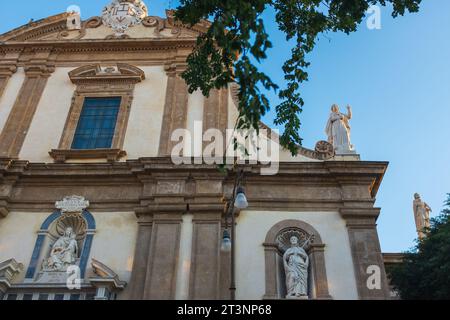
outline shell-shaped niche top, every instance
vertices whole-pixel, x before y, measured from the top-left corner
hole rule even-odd
[[[86,235],[87,229],[88,229],[86,221],[82,215],[83,211],[89,207],[89,201],[81,196],[72,195],[63,198],[62,200],[55,203],[56,208],[61,211],[61,215],[52,226],[50,229],[50,234],[53,238],[57,239],[63,235],[67,228],[71,228],[76,236],[76,240],[79,241],[83,239]]]
[[[299,246],[307,250],[310,244],[314,242],[314,236],[312,233],[311,235],[304,231],[299,229],[294,229],[290,228],[283,231],[277,236],[276,241],[281,252],[285,252],[291,245],[291,238],[296,236]]]
[[[67,228],[71,228],[76,236],[75,237],[76,240],[79,241],[85,238],[87,230],[87,225],[85,219],[78,213],[67,213],[59,217],[55,224],[55,228],[53,233],[51,232],[54,237],[57,238],[63,236]]]
[[[114,0],[108,5],[104,7],[102,14],[102,20],[103,24],[109,27],[114,31],[114,35],[117,37],[123,36],[129,28],[142,23],[144,19],[148,16],[148,11],[147,7],[143,1],[139,0]]]

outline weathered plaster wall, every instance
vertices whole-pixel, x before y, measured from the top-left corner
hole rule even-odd
[[[134,97],[132,105],[123,148],[127,153],[127,159],[136,159],[142,157],[152,157],[157,156],[158,152],[161,127],[165,101],[167,81],[167,76],[162,66],[153,66],[149,67],[140,67],[145,73],[146,79],[135,86]]]
[[[90,258],[93,258],[105,264],[118,274],[121,280],[128,282],[130,278],[133,262],[137,233],[137,219],[134,212],[91,212],[96,220],[97,228],[91,250]]]
[[[40,227],[44,221],[51,213],[11,212],[6,218],[0,219],[0,262],[13,258],[18,262],[24,264],[24,269],[15,279],[16,282],[22,282],[23,280],[30,261],[37,236],[37,232],[40,230]]]

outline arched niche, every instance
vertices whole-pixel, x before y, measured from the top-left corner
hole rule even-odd
[[[64,213],[60,210],[57,210],[47,217],[40,227],[31,258],[25,277],[26,281],[33,281],[41,270],[43,259],[47,258],[51,245],[56,241],[56,234],[60,233],[60,229],[64,226],[69,226],[74,228],[78,235],[77,240],[80,252],[79,250],[77,263],[80,269],[81,278],[84,278],[88,261],[96,226],[95,220],[92,214],[88,210],[83,210],[79,213]]]
[[[268,232],[264,243],[265,257],[265,281],[266,289],[264,299],[284,299],[286,289],[284,271],[282,264],[282,251],[280,248],[279,237],[291,232],[301,234],[305,237],[313,239],[307,251],[310,260],[309,275],[309,299],[332,299],[329,293],[324,254],[325,245],[316,229],[307,223],[299,220],[284,220],[274,225]]]

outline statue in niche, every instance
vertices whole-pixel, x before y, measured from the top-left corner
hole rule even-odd
[[[293,235],[290,239],[291,247],[286,250],[283,256],[283,261],[286,277],[287,299],[297,299],[306,298],[308,295],[308,274],[309,258],[304,248],[299,246],[299,238]],[[304,247],[310,242],[306,241]]]
[[[419,239],[423,239],[426,235],[424,231],[425,231],[425,229],[430,227],[430,212],[432,212],[432,210],[428,204],[423,201],[418,193],[414,194],[413,208],[415,221],[416,225],[416,229],[419,237]]]
[[[65,272],[70,265],[74,265],[76,262],[78,254],[78,245],[76,239],[76,235],[71,227],[67,227],[65,230],[63,235],[53,244],[50,256],[45,263],[44,268],[45,271],[52,271]]]
[[[350,106],[347,106],[347,114],[341,113],[339,110],[339,105],[333,104],[331,108],[331,113],[325,130],[328,137],[328,142],[332,144],[335,150],[336,154],[354,153],[354,148],[351,143],[350,136],[350,129],[349,121],[352,117],[352,111]]]

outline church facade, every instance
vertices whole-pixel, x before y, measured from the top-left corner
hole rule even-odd
[[[149,15],[144,2],[137,1],[113,1],[100,16],[81,21],[77,13],[64,13],[27,24],[0,36],[0,297],[5,300],[154,299],[229,299],[235,294],[236,299],[285,299],[292,290],[305,299],[390,299],[390,293],[376,227],[380,209],[373,205],[388,163],[376,161],[363,161],[355,154],[336,155],[327,143],[319,143],[314,151],[302,147],[294,158],[287,150],[280,150],[277,174],[262,175],[260,163],[244,163],[223,173],[215,164],[195,161],[175,164],[170,156],[175,144],[171,136],[176,129],[194,130],[195,123],[201,123],[203,131],[213,128],[223,132],[234,127],[237,116],[237,87],[232,84],[205,97],[199,91],[191,94],[180,74],[186,69],[186,58],[195,46],[197,36],[207,29],[207,21],[191,27],[178,23],[170,10],[164,18]],[[234,254],[221,249],[229,224],[225,202],[234,197],[236,176],[241,177],[249,207],[236,211]],[[288,267],[295,264],[285,253],[304,252],[300,267],[288,273]],[[292,274],[300,270],[301,286]],[[291,289],[290,278],[301,289]],[[269,130],[268,140],[276,136]]]

